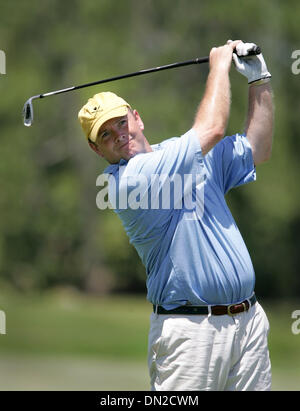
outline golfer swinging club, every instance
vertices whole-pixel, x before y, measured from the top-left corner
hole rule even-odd
[[[266,316],[254,293],[255,275],[248,251],[223,196],[232,188],[256,180],[256,166],[270,158],[272,142],[273,110],[270,77],[262,54],[240,58],[247,55],[257,45],[238,41],[228,41],[226,45],[212,49],[209,56],[210,67],[204,94],[191,129],[179,138],[172,138],[151,146],[144,134],[144,124],[139,114],[124,100],[112,93],[106,92],[97,94],[79,111],[79,119],[91,148],[110,163],[105,172],[110,175],[109,194],[131,242],[135,247],[146,269],[147,279],[147,299],[154,305],[150,323],[148,361],[152,390],[181,391],[218,390],[271,390],[271,371],[267,339],[269,324]],[[229,116],[231,100],[229,73],[232,59],[237,70],[249,80],[249,102],[245,133],[224,137]],[[178,197],[168,209],[164,207],[133,207],[129,201],[127,207],[120,207],[118,201],[125,195],[129,198],[137,188],[136,179],[140,180],[139,197],[146,205],[154,186],[158,198],[166,180],[174,182],[179,175],[190,186],[183,189],[180,207]],[[197,211],[186,206],[186,193],[192,189],[192,199],[197,198],[197,186],[202,186],[203,204]],[[154,185],[152,176],[160,176],[159,184]],[[187,180],[183,176],[191,176],[197,181]]]

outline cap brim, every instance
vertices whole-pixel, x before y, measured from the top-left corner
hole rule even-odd
[[[121,117],[127,115],[129,106],[120,106],[122,107],[118,107],[111,110],[107,113],[99,118],[95,123],[88,138],[93,142],[96,142],[97,137],[100,129],[103,124],[107,121],[113,118]]]

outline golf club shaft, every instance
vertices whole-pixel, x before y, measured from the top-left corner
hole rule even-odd
[[[33,100],[59,94],[68,92],[92,86],[110,82],[131,77],[147,74],[154,72],[175,68],[194,64],[198,64],[205,63],[209,62],[209,56],[205,57],[197,58],[190,60],[169,64],[152,68],[142,70],[130,73],[109,78],[79,85],[66,88],[41,94],[30,97],[25,103],[23,109],[24,125],[29,126],[33,123],[33,106],[32,104]],[[256,48],[250,51],[247,56],[252,55],[260,54],[261,52],[260,48],[257,45]]]
[[[52,95],[63,93],[76,90],[83,88],[101,84],[123,79],[141,75],[148,74],[154,72],[185,66],[194,64],[198,64],[205,63],[209,62],[209,57],[207,56],[205,57],[197,58],[181,62],[174,63],[156,67],[142,70],[135,72],[130,73],[109,78],[97,81],[84,84],[63,89],[42,94],[39,95],[40,98],[46,97]],[[255,55],[261,53],[261,49],[257,46],[255,50],[251,51],[248,55]]]
[[[158,71],[180,67],[194,64],[198,64],[205,63],[209,61],[209,57],[201,57],[203,58],[198,58],[181,62],[174,63],[166,65],[156,67],[142,70],[135,72],[130,73],[109,78],[88,83],[59,90],[54,91],[42,94],[39,95],[39,98],[48,97],[48,96],[67,92],[77,90],[83,88],[101,84],[118,80],[127,78],[146,74]]]

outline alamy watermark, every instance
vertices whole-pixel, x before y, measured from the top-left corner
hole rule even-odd
[[[202,174],[154,174],[147,176],[143,174],[139,174],[134,176],[128,175],[126,171],[126,166],[122,166],[117,177],[110,174],[103,174],[99,175],[96,181],[96,185],[101,188],[97,195],[96,200],[97,207],[102,210],[109,208],[123,210],[128,209],[135,210],[139,209],[146,210],[175,210],[184,209],[187,219],[199,219],[203,216],[204,210],[204,188],[206,176]]]
[[[6,56],[4,51],[2,50],[0,50],[0,74],[6,74]]]
[[[296,310],[292,312],[291,318],[296,320],[292,323],[291,329],[293,334],[296,335],[300,334],[300,310]]]
[[[294,50],[292,53],[291,58],[295,60],[292,64],[291,66],[291,70],[293,74],[298,75],[300,72],[300,50]]]
[[[0,310],[0,334],[6,334],[6,316],[4,311]]]

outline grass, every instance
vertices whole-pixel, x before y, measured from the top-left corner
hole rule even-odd
[[[147,341],[151,306],[143,296],[114,296],[94,298],[62,290],[42,295],[25,296],[10,292],[6,292],[1,296],[0,307],[6,314],[6,335],[0,335],[0,390],[149,390],[149,383],[147,365]],[[300,334],[294,335],[291,330],[292,321],[291,313],[300,307],[297,303],[281,304],[273,302],[262,303],[268,315],[271,327],[269,343],[273,372],[273,390],[300,390]]]
[[[141,361],[117,360],[108,360],[95,358],[75,356],[45,356],[18,354],[11,354],[0,355],[0,362],[1,366],[0,377],[0,382],[1,390],[32,391],[36,391],[40,390],[47,391],[51,390],[58,391],[62,390],[73,391],[142,391],[149,390],[149,383],[148,372],[145,362]]]
[[[145,298],[127,297],[92,298],[75,294],[65,293],[51,294],[27,297],[12,295],[6,297],[1,308],[6,312],[7,330],[7,335],[0,340],[0,351],[13,352],[28,354],[50,354],[71,356],[75,355],[117,359],[132,359],[139,360],[144,359],[146,354],[147,336],[151,306],[145,302]]]

